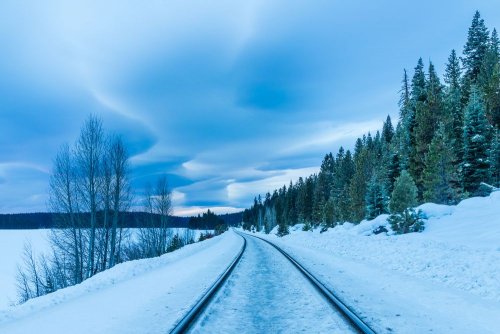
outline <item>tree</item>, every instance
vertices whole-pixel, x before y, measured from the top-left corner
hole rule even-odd
[[[464,124],[463,140],[464,144],[463,171],[463,187],[465,191],[472,195],[476,193],[481,182],[487,182],[489,170],[488,152],[489,148],[488,140],[489,132],[489,125],[486,118],[484,103],[480,92],[476,86],[472,86],[469,102],[466,108]]]
[[[389,204],[389,208],[392,213],[403,213],[404,210],[410,207],[414,207],[417,203],[417,188],[410,174],[404,169],[396,180]]]
[[[417,202],[417,188],[409,173],[405,170],[403,170],[395,183],[389,206],[391,214],[388,220],[392,228],[396,233],[400,234],[412,232],[419,232],[423,230],[424,226],[422,221],[420,212],[416,212],[413,208]]]
[[[384,143],[389,144],[390,144],[394,135],[394,130],[390,116],[388,115],[385,122],[384,121],[382,132],[382,139]]]
[[[51,211],[54,212],[55,218],[60,228],[51,230],[50,239],[55,254],[62,254],[61,258],[65,260],[64,266],[67,270],[72,284],[77,284],[83,281],[85,277],[84,272],[84,244],[83,235],[80,224],[80,201],[79,194],[77,190],[77,172],[74,159],[70,148],[68,144],[64,144],[55,157],[49,183],[49,206]]]
[[[490,177],[490,181],[494,187],[500,187],[500,130],[497,129],[494,134],[489,153]]]
[[[366,195],[366,219],[373,219],[382,214],[387,213],[388,200],[384,186],[378,179],[374,174],[369,183]]]
[[[121,137],[116,136],[111,139],[110,153],[109,157],[113,176],[113,192],[112,213],[113,215],[111,235],[111,247],[109,263],[109,267],[113,267],[115,265],[119,252],[117,254],[117,235],[119,216],[120,212],[126,211],[129,206],[131,198],[129,180],[129,162],[128,164],[129,155]]]
[[[411,102],[410,100],[413,115],[411,124],[404,130],[408,132],[410,139],[408,144],[409,150],[408,170],[415,180],[420,180],[423,167],[421,152],[417,151],[424,149],[424,143],[427,138],[428,121],[426,118],[429,114],[426,104],[427,98],[426,81],[423,62],[421,58],[419,58],[412,81],[411,92]],[[426,124],[418,125],[421,121]],[[420,127],[417,129],[417,125]]]
[[[95,263],[95,245],[97,221],[97,212],[99,208],[99,194],[101,189],[102,173],[101,157],[103,153],[104,145],[104,135],[102,127],[102,122],[96,115],[91,115],[86,121],[82,129],[76,145],[76,159],[80,178],[79,189],[85,210],[90,214],[90,232],[88,248],[89,260],[87,264],[86,278],[91,276],[96,272]]]
[[[422,215],[420,211],[418,212],[411,208],[407,208],[402,213],[394,214],[390,215],[388,219],[392,229],[398,234],[402,234],[414,232],[420,232],[424,230],[424,223],[422,219]]]
[[[442,122],[430,145],[428,154],[426,155],[425,166],[423,177],[424,194],[423,195],[425,201],[441,204],[454,204],[458,198],[458,180],[456,172],[454,152],[453,147],[449,145],[449,140],[446,134],[444,124]]]
[[[460,161],[463,155],[463,118],[462,95],[460,83],[461,81],[461,73],[460,64],[457,56],[455,50],[452,50],[447,62],[444,78],[446,84],[448,85],[445,90],[444,97],[444,108],[446,116],[445,120],[446,134],[451,141],[450,145],[454,148],[456,160]]]
[[[490,123],[496,127],[500,127],[500,67],[499,40],[496,29],[494,29],[485,55],[482,63],[481,70],[477,78],[478,86],[482,90],[486,109],[486,115]]]
[[[358,138],[355,149],[354,161],[355,169],[354,174],[351,180],[349,187],[351,210],[351,217],[352,221],[357,223],[365,218],[366,204],[366,195],[367,185],[373,173],[373,166],[372,164],[373,160],[370,156],[370,152],[368,146],[368,138],[366,141],[366,147],[362,141]]]
[[[476,11],[473,18],[470,28],[469,28],[467,41],[464,47],[463,53],[464,57],[462,59],[463,66],[465,70],[465,77],[469,86],[476,83],[476,80],[481,71],[483,60],[487,52],[488,48],[489,34],[483,20],[480,15],[479,11]]]
[[[416,122],[414,134],[415,138],[415,157],[412,162],[412,174],[419,190],[420,195],[423,191],[423,173],[425,165],[425,158],[439,121],[442,120],[443,110],[443,105],[442,86],[432,63],[430,63],[429,68],[428,80],[425,83],[425,94],[426,98],[424,102],[417,105],[421,107],[416,108],[415,122]]]

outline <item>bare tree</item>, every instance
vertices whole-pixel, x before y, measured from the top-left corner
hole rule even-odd
[[[120,234],[120,238],[117,239],[117,234],[119,217],[119,213],[125,211],[129,208],[131,196],[130,187],[128,177],[129,169],[129,165],[128,161],[129,157],[128,153],[121,137],[115,135],[111,141],[110,150],[110,161],[112,169],[113,178],[112,201],[113,206],[112,210],[113,216],[111,232],[111,246],[109,263],[109,267],[113,267],[115,265],[117,257],[117,244],[121,245],[121,232]]]
[[[88,252],[89,260],[87,264],[86,278],[92,276],[95,272],[95,245],[97,221],[97,213],[99,206],[99,191],[101,190],[102,182],[101,172],[102,173],[101,159],[104,147],[104,136],[102,126],[102,121],[94,115],[91,115],[85,123],[81,131],[80,136],[76,144],[76,158],[78,166],[80,182],[78,182],[80,192],[85,209],[90,214],[90,233],[88,247]]]
[[[139,246],[144,257],[149,257],[158,256],[166,253],[170,244],[170,240],[172,236],[172,232],[168,227],[169,216],[171,213],[171,195],[166,176],[161,176],[157,181],[154,191],[149,184],[146,186],[144,200],[144,210],[147,215],[147,226],[139,230]]]
[[[169,216],[172,210],[171,199],[171,192],[168,186],[167,177],[164,175],[158,178],[155,191],[154,202],[155,213],[159,215],[160,225],[160,242],[159,247],[161,254],[165,253],[167,249],[168,245],[167,243],[168,225]]]
[[[49,193],[50,191],[49,203],[51,211],[53,212],[59,228],[52,230],[50,236],[53,247],[55,247],[57,253],[62,253],[64,258],[71,262],[68,266],[72,276],[73,284],[78,284],[84,279],[83,270],[84,257],[82,232],[80,228],[79,201],[77,189],[77,180],[75,164],[68,144],[64,144],[60,149],[54,160],[53,165],[52,174],[50,178]]]

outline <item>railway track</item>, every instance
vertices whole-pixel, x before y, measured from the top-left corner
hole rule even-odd
[[[170,332],[172,334],[188,333],[212,301],[217,293],[227,280],[242,257],[246,249],[247,241],[246,237],[258,239],[270,245],[284,256],[312,285],[337,312],[350,324],[354,331],[365,334],[374,334],[375,332],[350,308],[329,289],[322,283],[310,272],[306,269],[295,259],[280,247],[265,239],[260,237],[244,233],[235,232],[243,238],[244,242],[242,247],[239,252],[230,264],[193,307],[185,315]]]

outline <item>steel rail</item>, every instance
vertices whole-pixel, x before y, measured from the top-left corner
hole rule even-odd
[[[321,293],[341,314],[345,316],[356,330],[364,334],[376,334],[376,332],[372,329],[350,308],[343,302],[329,289],[310,272],[306,269],[296,260],[281,248],[272,242],[260,237],[246,233],[242,233],[244,234],[261,240],[269,244],[276,249],[290,261]],[[239,231],[238,234],[242,235]]]
[[[243,238],[244,242],[239,252],[229,265],[225,270],[210,287],[184,317],[180,320],[170,332],[170,334],[177,334],[186,333],[192,326],[198,318],[208,305],[227,279],[240,260],[246,248],[246,238],[239,234]]]

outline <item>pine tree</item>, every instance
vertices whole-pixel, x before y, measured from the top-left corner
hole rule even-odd
[[[366,219],[373,219],[382,214],[387,213],[388,201],[385,188],[382,182],[379,181],[377,177],[373,175],[369,183],[366,195]]]
[[[489,34],[484,22],[480,15],[479,11],[476,11],[472,21],[471,27],[469,29],[468,34],[468,38],[463,51],[464,57],[461,59],[465,70],[465,76],[471,85],[476,83],[476,80],[481,70],[484,57],[488,49]]]
[[[397,126],[395,135],[397,138],[398,151],[400,156],[401,164],[404,168],[408,168],[411,152],[410,148],[411,146],[411,138],[415,121],[411,103],[410,87],[408,75],[405,68],[400,93],[400,99],[399,103],[400,111],[400,118]]]
[[[425,82],[425,100],[416,107],[414,136],[415,140],[415,156],[412,161],[411,170],[413,176],[419,190],[419,194],[422,194],[423,188],[423,172],[425,165],[425,157],[437,127],[438,122],[442,120],[443,116],[443,97],[442,86],[435,70],[434,66],[431,61],[429,68],[428,78]]]
[[[496,187],[500,187],[500,130],[497,129],[494,134],[489,153],[490,177],[490,181],[492,185]]]
[[[444,77],[445,83],[448,85],[445,92],[444,107],[446,116],[445,119],[446,135],[451,140],[451,144],[454,148],[456,160],[460,162],[463,155],[463,141],[463,119],[462,94],[460,85],[461,79],[461,71],[459,61],[454,50],[453,49],[448,59],[448,62]]]
[[[429,128],[424,124],[420,125],[419,122],[425,123],[428,113],[426,105],[427,96],[426,85],[426,81],[423,62],[421,58],[418,61],[412,81],[411,92],[411,104],[413,115],[413,122],[407,130],[409,133],[410,138],[409,145],[410,152],[409,157],[408,169],[414,180],[420,180],[423,169],[423,163],[422,158],[418,151],[418,147],[423,147],[423,144],[417,142],[422,142],[424,141],[418,138],[425,134],[424,129]],[[417,130],[417,124],[421,129],[422,130]]]
[[[399,176],[401,171],[401,167],[399,157],[400,156],[396,153],[392,153],[390,163],[388,168],[387,181],[388,182],[387,189],[389,194],[392,193],[395,181]]]
[[[456,172],[456,168],[454,164],[455,160],[453,149],[449,144],[449,140],[446,134],[444,124],[442,122],[430,145],[428,153],[426,157],[425,166],[423,177],[424,192],[423,196],[425,201],[440,204],[454,204],[458,198],[458,181]]]
[[[417,188],[410,174],[405,170],[403,170],[400,175],[395,182],[394,187],[389,204],[389,208],[392,213],[402,213],[406,209],[410,207],[414,207],[417,203]]]
[[[488,49],[489,34],[484,22],[480,15],[479,11],[476,11],[469,29],[467,41],[464,47],[463,53],[464,57],[461,58],[465,73],[463,79],[462,101],[463,105],[467,104],[471,91],[471,87],[477,83],[477,79],[481,71],[483,61]]]
[[[390,116],[388,115],[385,122],[383,123],[382,136],[382,141],[387,144],[390,144],[394,135],[394,129]]]
[[[480,92],[476,86],[472,86],[469,102],[466,108],[465,114],[463,138],[464,146],[463,169],[463,187],[466,192],[472,195],[476,194],[481,182],[487,182],[488,178],[489,168],[488,153],[489,147],[488,143],[489,125],[486,118],[484,103]]]
[[[496,30],[493,30],[488,48],[483,60],[481,68],[477,81],[480,88],[484,94],[484,98],[486,110],[486,114],[489,122],[495,126],[500,126],[500,64],[499,43],[499,39]]]
[[[358,138],[356,143],[354,159],[355,171],[351,181],[349,193],[350,193],[351,211],[351,220],[356,223],[360,222],[365,216],[365,211],[366,205],[365,201],[367,185],[368,182],[371,177],[373,169],[372,166],[372,161],[368,147],[368,145],[374,145],[370,141],[371,136],[367,136],[364,141]],[[366,141],[366,146],[362,143]]]

